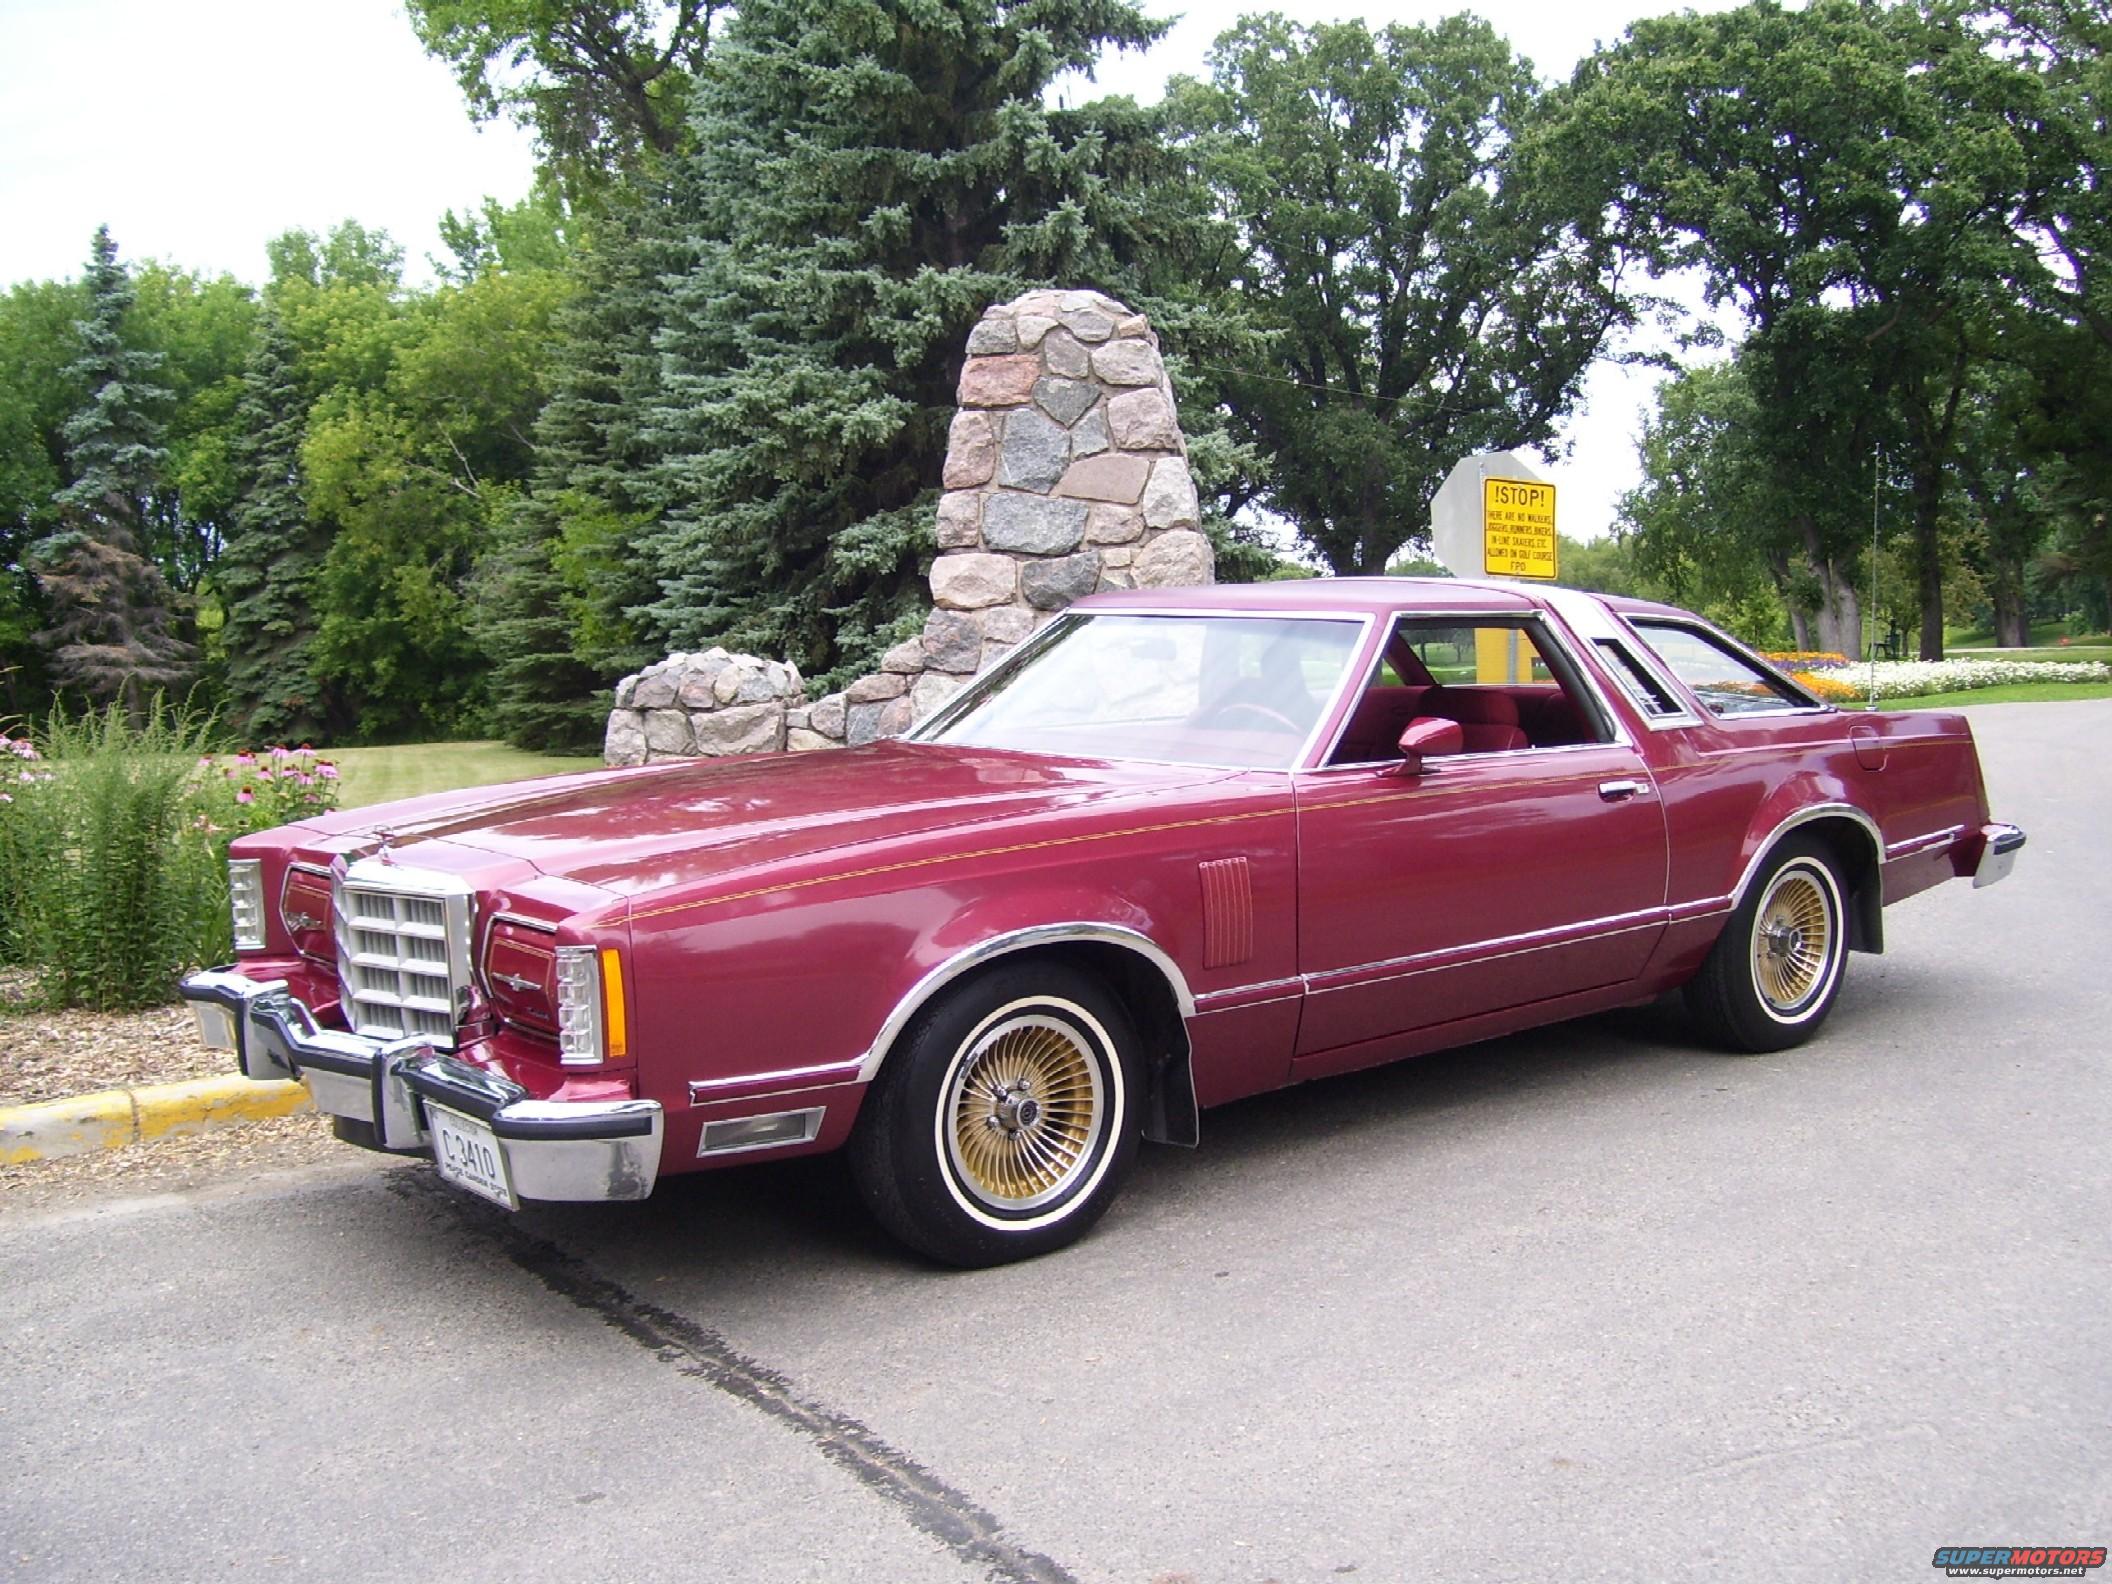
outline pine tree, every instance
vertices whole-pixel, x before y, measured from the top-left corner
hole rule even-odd
[[[657,379],[658,357],[652,342],[662,313],[660,279],[670,262],[651,193],[632,193],[582,260],[579,294],[565,314],[552,392],[535,425],[537,462],[531,490],[501,515],[476,577],[479,640],[492,660],[493,726],[517,746],[541,750],[591,750],[600,744],[609,686],[619,677],[660,657],[631,612],[656,594],[633,543],[655,515],[651,454],[640,428]]]
[[[1105,43],[1142,47],[1163,31],[1122,0],[747,0],[707,66],[697,100],[693,150],[675,171],[674,210],[697,263],[672,284],[661,338],[662,389],[650,423],[669,517],[642,547],[663,593],[645,614],[676,648],[711,641],[791,658],[826,683],[861,670],[921,606],[920,576],[967,332],[984,307],[1034,285],[1124,286],[1118,247],[1133,201],[1105,176],[1106,140],[1092,113],[1048,109],[1043,92],[1059,73],[1089,66]]]
[[[121,700],[136,720],[144,713],[149,691],[176,686],[187,678],[195,649],[176,636],[172,597],[161,571],[140,553],[150,496],[166,458],[154,409],[168,394],[152,380],[162,357],[125,346],[125,320],[135,294],[106,226],[96,233],[86,278],[88,315],[76,323],[80,354],[66,372],[88,395],[62,431],[75,481],[55,496],[61,526],[36,548],[37,572],[50,612],[39,641],[51,650],[57,682],[98,701]]]
[[[226,687],[230,719],[254,742],[299,742],[320,738],[326,725],[311,657],[313,618],[310,591],[327,546],[327,533],[310,522],[300,474],[300,446],[305,432],[306,404],[297,380],[294,345],[277,313],[267,310],[243,375],[234,452],[240,487],[224,549],[216,564],[213,578],[225,608]]]

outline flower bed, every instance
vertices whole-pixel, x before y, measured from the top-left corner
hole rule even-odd
[[[0,732],[0,736],[0,962],[29,970],[35,998],[51,1005],[113,1010],[165,1001],[183,970],[227,958],[230,950],[225,860],[229,842],[244,833],[290,822],[336,806],[337,769],[305,748],[219,756],[209,752],[206,724],[159,710],[136,726],[115,709],[74,719],[55,712],[33,740]]]
[[[1940,661],[1886,661],[1848,664],[1838,668],[1791,670],[1795,681],[1834,703],[1870,699],[1901,699],[2019,684],[2066,683],[2112,683],[2112,667],[2102,662],[2051,662],[2010,660],[1952,659]]]

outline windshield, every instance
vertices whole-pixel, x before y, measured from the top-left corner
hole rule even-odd
[[[1057,622],[1052,641],[1008,671],[992,674],[918,736],[927,741],[1088,757],[1269,769],[1289,769],[1335,694],[1358,644],[1362,625],[1354,619],[1304,619],[1270,616],[1073,614]]]

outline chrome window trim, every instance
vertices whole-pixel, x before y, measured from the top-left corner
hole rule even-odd
[[[1655,655],[1646,645],[1631,642],[1627,636],[1615,634],[1592,639],[1595,659],[1602,648],[1611,649],[1632,664],[1640,674],[1656,682],[1674,707],[1672,713],[1660,715],[1651,713],[1630,696],[1638,715],[1647,729],[1655,731],[1692,727],[1701,724],[1702,718],[1695,713],[1686,693],[1675,680],[1665,674]],[[1626,694],[1616,668],[1601,660],[1601,665]]]
[[[1698,618],[1648,615],[1627,618],[1627,625],[1664,670],[1672,669],[1650,644],[1644,630],[1650,627],[1667,628],[1685,632],[1757,668],[1763,675],[1784,687],[1804,702],[1785,701],[1778,707],[1741,711],[1731,715],[1710,708],[1698,693],[1674,674],[1682,695],[1690,699],[1712,723],[1756,717],[1836,713],[1835,708],[1803,688],[1736,639]]]
[[[1086,921],[1070,921],[1028,927],[1000,933],[961,951],[925,973],[895,1005],[865,1053],[858,1059],[857,1081],[870,1083],[904,1028],[922,1007],[949,983],[973,969],[1004,956],[1039,945],[1086,942],[1116,945],[1144,958],[1161,975],[1174,995],[1181,1019],[1196,1015],[1196,1001],[1183,973],[1170,955],[1143,933],[1127,926]]]
[[[1489,750],[1427,756],[1423,762],[1425,772],[1438,773],[1449,765],[1461,762],[1515,761],[1524,756],[1573,753],[1617,747],[1635,747],[1625,736],[1608,742],[1532,745],[1519,749]],[[1299,777],[1323,776],[1345,771],[1370,771],[1399,765],[1401,761],[1396,758],[1320,765],[1298,772]]]
[[[1385,619],[1379,643],[1361,674],[1366,679],[1356,690],[1359,696],[1372,685],[1370,680],[1384,659],[1385,639],[1403,621],[1450,621],[1456,616],[1462,625],[1491,621],[1521,630],[1529,624],[1548,636],[1553,646],[1566,658],[1612,736],[1608,740],[1581,744],[1530,745],[1524,749],[1493,750],[1470,757],[1483,758],[1583,748],[1637,747],[1619,712],[1611,708],[1592,666],[1580,659],[1564,621],[1546,621],[1549,612],[1535,609],[1470,611],[1436,613],[1403,607]],[[1354,714],[1354,707],[1344,711],[1337,729],[1317,763],[1300,764],[1299,769],[1309,773],[1349,769],[1361,769],[1399,763],[1397,759],[1365,760],[1335,766],[1327,760],[1345,734]],[[1440,760],[1465,756],[1443,755]]]
[[[1350,677],[1362,674],[1354,661],[1365,652],[1378,617],[1372,613],[1343,610],[1261,611],[1234,607],[1125,607],[1103,611],[1064,612],[1014,648],[991,671],[974,677],[932,715],[896,740],[910,743],[933,744],[934,734],[949,727],[975,697],[1052,644],[1057,636],[1097,617],[1190,618],[1354,622],[1359,630],[1335,689],[1316,716],[1316,723],[1288,764],[1281,766],[1240,765],[1182,759],[1159,759],[1141,755],[1095,754],[1087,757],[1111,763],[1163,764],[1186,768],[1278,775],[1293,773],[1308,766],[1318,737],[1341,702]],[[990,750],[1062,757],[1044,749],[997,748]]]

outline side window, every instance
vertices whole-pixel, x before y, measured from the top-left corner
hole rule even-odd
[[[1632,625],[1651,650],[1714,714],[1725,717],[1814,707],[1819,703],[1776,673],[1722,645],[1698,630],[1666,623],[1637,622]]]
[[[1607,670],[1646,718],[1654,720],[1675,718],[1687,715],[1687,709],[1660,680],[1643,667],[1625,645],[1611,639],[1598,639],[1596,645],[1601,660]]]
[[[1463,753],[1489,753],[1610,741],[1610,728],[1561,647],[1533,619],[1402,617],[1397,622],[1328,762],[1332,764],[1363,764],[1398,758],[1398,738],[1411,720],[1427,717],[1452,720],[1462,727]]]

